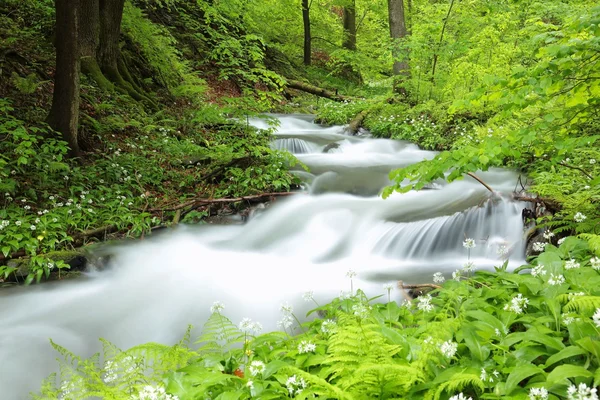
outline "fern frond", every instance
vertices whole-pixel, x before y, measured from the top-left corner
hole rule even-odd
[[[291,366],[286,366],[281,368],[280,372],[288,376],[295,375],[303,379],[307,382],[309,387],[304,395],[313,394],[317,395],[317,397],[332,398],[342,400],[346,399],[351,400],[353,397],[348,393],[336,386],[331,384],[324,379],[295,367]]]
[[[442,382],[436,387],[434,392],[429,391],[426,396],[427,399],[439,400],[440,396],[445,392],[450,394],[454,393],[461,392],[468,387],[478,388],[482,391],[486,388],[483,382],[477,374],[473,373],[461,372],[463,373],[456,373],[451,375],[450,379],[444,382]]]
[[[579,235],[580,238],[585,240],[588,242],[589,248],[593,251],[596,256],[600,256],[600,235],[583,233]]]
[[[593,312],[596,308],[600,308],[600,296],[575,296],[562,308],[566,312],[571,312],[575,311],[581,314]]]
[[[231,322],[228,318],[218,313],[213,313],[204,325],[202,332],[196,343],[202,343],[199,350],[200,354],[212,354],[216,353],[220,354],[229,349],[234,345],[242,343],[244,338],[243,334],[236,325]]]
[[[381,393],[383,398],[386,394],[399,394],[407,391],[414,385],[419,382],[423,382],[425,378],[422,372],[413,366],[388,363],[386,364],[370,364],[364,365],[357,369],[349,380],[344,380],[343,388],[349,391],[364,394]]]

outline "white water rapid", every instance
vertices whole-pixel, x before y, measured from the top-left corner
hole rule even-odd
[[[323,304],[351,287],[345,275],[350,268],[359,273],[352,284],[372,296],[383,294],[382,284],[399,280],[417,283],[431,282],[433,273],[441,270],[447,278],[467,261],[468,252],[461,244],[467,236],[477,242],[469,257],[477,268],[490,268],[503,262],[497,252],[506,247],[512,267],[520,265],[524,257],[521,214],[522,205],[500,198],[492,200],[484,187],[470,178],[450,184],[440,182],[428,190],[393,195],[386,201],[377,196],[388,181],[388,171],[434,156],[409,143],[344,135],[342,126],[325,128],[313,124],[308,116],[279,116],[281,122],[273,147],[291,150],[312,172],[297,171],[307,183],[310,192],[279,199],[265,212],[243,225],[181,227],[173,232],[110,249],[115,255],[109,269],[78,280],[0,291],[0,400],[26,399],[57,366],[58,355],[49,344],[49,338],[77,354],[87,357],[100,349],[98,337],[105,338],[122,348],[149,341],[172,343],[180,339],[189,323],[201,330],[213,301],[222,301],[226,306],[224,313],[236,324],[245,316],[262,323],[265,330],[277,329],[276,323],[281,317],[279,306],[286,301],[292,304],[297,315],[303,316],[312,306],[302,300],[302,292],[314,290],[316,301]],[[517,178],[512,172],[497,170],[479,174],[481,178],[499,193],[511,193]],[[251,124],[266,128],[266,122],[256,119]],[[396,300],[402,298],[396,289]]]

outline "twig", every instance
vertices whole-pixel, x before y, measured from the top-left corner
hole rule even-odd
[[[477,181],[481,184],[493,194],[495,194],[494,190],[488,185],[480,178],[471,172],[468,172],[467,175],[471,177]]]
[[[587,177],[591,180],[593,180],[593,177],[584,170],[583,168],[579,167],[564,163],[565,162],[560,162],[559,165],[572,169],[577,170],[581,172]]]

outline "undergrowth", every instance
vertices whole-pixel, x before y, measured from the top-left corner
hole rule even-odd
[[[148,392],[159,393],[155,398],[168,399],[276,399],[280,398],[381,399],[401,398],[418,399],[563,399],[593,398],[600,380],[600,274],[600,260],[584,240],[569,236],[557,246],[546,242],[544,252],[529,264],[509,273],[504,264],[493,271],[478,271],[471,277],[446,280],[438,273],[434,279],[442,287],[411,301],[380,303],[366,297],[360,290],[336,299],[309,312],[313,319],[301,324],[289,304],[281,305],[280,330],[261,334],[261,324],[245,318],[237,325],[226,317],[225,305],[217,301],[211,307],[212,313],[195,345],[190,345],[189,334],[174,347],[150,343],[122,351],[104,341],[104,355],[84,360],[55,344],[63,358],[60,376],[50,376],[37,399],[97,397],[118,399],[145,398]],[[389,296],[395,286],[385,285],[381,294]],[[312,291],[302,297],[312,302]]]

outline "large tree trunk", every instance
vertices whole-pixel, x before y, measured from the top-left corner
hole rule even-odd
[[[79,23],[78,19],[79,9],[78,4],[79,0],[55,0],[56,16],[56,70],[52,105],[47,121],[52,128],[62,134],[64,139],[68,142],[70,149],[69,156],[74,157],[80,157],[80,152],[77,135],[78,131],[79,109],[79,70],[78,27]]]
[[[302,0],[302,8],[304,31],[304,55],[303,59],[305,65],[311,65],[311,42],[312,40],[310,22],[310,11],[309,0]]]
[[[356,50],[356,11],[355,0],[352,0],[351,3],[343,8],[343,21],[344,37],[342,45],[345,48],[349,50]]]
[[[402,86],[403,81],[409,77],[409,66],[407,61],[408,55],[403,53],[401,48],[400,41],[407,36],[407,29],[406,24],[404,4],[403,0],[388,0],[389,25],[391,38],[393,42],[392,55],[394,60],[393,69],[393,73],[396,78],[394,85],[394,91],[402,94],[406,94],[405,90]]]
[[[107,90],[112,88],[112,84],[108,81],[101,71],[97,58],[99,46],[100,24],[100,11],[99,0],[79,0],[79,19],[80,23],[79,30],[79,41],[81,69],[82,73],[86,74],[96,81],[100,88]]]

